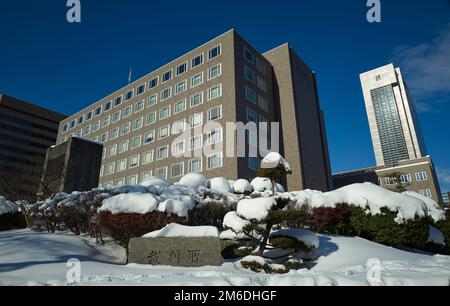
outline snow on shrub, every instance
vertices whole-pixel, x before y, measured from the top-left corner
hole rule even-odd
[[[213,226],[188,226],[172,223],[167,225],[163,228],[159,230],[148,233],[143,236],[145,238],[173,237],[208,237],[219,238],[219,232],[217,228]]]
[[[250,255],[245,257],[240,261],[240,263],[243,268],[252,270],[254,272],[258,273],[262,272],[269,273],[277,273],[281,274],[287,272],[287,269],[285,265],[273,263],[272,261],[259,256],[254,256]]]
[[[99,210],[99,212],[109,212],[113,214],[126,213],[131,213],[144,214],[152,212],[158,207],[158,201],[153,194],[135,193],[129,193],[127,194],[121,194],[107,199],[103,201],[103,205]]]
[[[263,169],[272,168],[276,168],[281,165],[285,170],[287,172],[291,172],[291,168],[289,164],[279,153],[275,152],[272,152],[267,155],[263,159],[261,162],[261,168]]]
[[[0,231],[13,229],[16,228],[22,228],[26,227],[26,223],[25,218],[21,212],[18,205],[9,201],[8,202],[4,196],[0,196]]]
[[[209,182],[205,176],[201,174],[197,173],[190,173],[182,177],[178,183],[185,186],[195,188],[201,187],[205,187],[208,188],[209,186]]]
[[[416,216],[421,217],[430,216],[436,222],[445,218],[443,211],[439,209],[437,204],[431,200],[424,201],[420,196],[414,193],[414,196],[410,193],[399,194],[370,183],[357,184],[349,185],[333,191],[324,193],[317,191],[308,190],[288,193],[292,200],[296,201],[298,207],[305,205],[309,205],[313,208],[324,207],[329,207],[334,208],[338,204],[344,203],[365,209],[368,208],[368,212],[374,215],[380,214],[382,208],[386,208],[393,212],[397,212],[395,219],[396,223],[401,224],[407,220],[413,220]]]
[[[266,198],[246,199],[242,200],[238,203],[237,210],[237,214],[248,220],[253,220],[260,221],[267,217],[270,211],[273,207],[277,205],[275,198],[271,197]]]
[[[231,193],[232,191],[229,181],[222,177],[218,177],[210,180],[210,189],[213,191],[215,191],[223,193]]]
[[[280,237],[287,237],[292,238],[305,245],[306,247],[311,249],[313,248],[318,249],[320,244],[318,236],[314,233],[308,230],[302,229],[280,229],[282,230],[277,230],[272,232],[270,236],[271,238],[272,239]]]
[[[173,185],[173,183],[168,180],[158,177],[149,177],[141,182],[139,185],[146,187],[152,187],[156,189],[159,193]]]
[[[7,201],[5,197],[1,196],[0,197],[0,215],[7,214],[13,214],[19,212],[19,207],[15,204],[9,201]]]
[[[253,188],[255,192],[259,192],[272,191],[272,184],[270,178],[256,177],[250,183]]]
[[[248,180],[244,179],[240,179],[236,181],[235,181],[233,186],[234,192],[234,193],[239,194],[249,194],[253,192],[254,191],[253,187]]]

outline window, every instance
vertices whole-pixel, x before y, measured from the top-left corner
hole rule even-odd
[[[256,92],[252,89],[250,87],[246,86],[245,89],[245,96],[247,100],[255,104],[257,103],[257,96]]]
[[[416,181],[420,182],[421,181],[426,181],[428,180],[427,175],[427,173],[425,172],[419,172],[415,174],[416,180]]]
[[[131,105],[122,110],[122,116],[123,118],[127,118],[127,117],[131,116],[132,112],[132,107]]]
[[[119,143],[119,150],[118,148],[119,154],[128,151],[128,140],[125,140]]]
[[[127,168],[127,158],[126,158],[119,160],[117,164],[117,172],[121,172],[126,170]]]
[[[431,190],[430,189],[427,189],[423,190],[419,190],[419,192],[421,195],[425,197],[432,198]]]
[[[184,164],[182,161],[181,163],[173,164],[171,167],[171,177],[174,178],[179,177],[183,175],[184,175]]]
[[[185,131],[186,127],[186,119],[181,120],[177,121],[172,124],[172,134],[179,134],[181,132]]]
[[[100,143],[105,143],[108,139],[108,132],[106,132],[100,135]]]
[[[175,88],[175,93],[178,94],[179,94],[187,90],[187,82],[185,79],[184,81],[177,84]]]
[[[144,134],[144,145],[149,144],[154,142],[155,138],[155,133],[154,131],[150,131]]]
[[[170,128],[170,126],[168,125],[164,126],[163,126],[158,129],[158,139],[163,139],[169,136]]]
[[[159,115],[159,119],[161,120],[165,119],[169,117],[171,113],[171,105],[169,105],[165,107],[161,109],[160,108]]]
[[[245,66],[244,72],[245,78],[249,81],[254,84],[256,81],[256,75],[254,71],[250,68],[247,66]]]
[[[133,122],[132,130],[133,128],[133,130],[137,130],[141,128],[142,128],[143,124],[143,117],[142,117],[135,119]]]
[[[97,107],[94,112],[94,117],[98,117],[101,113],[102,111],[102,107]]]
[[[152,171],[148,171],[141,174],[141,179],[142,181],[152,176]]]
[[[261,60],[262,59],[256,58],[256,66],[257,70],[263,74],[267,73],[266,72],[266,67],[265,63]]]
[[[192,108],[197,106],[203,103],[203,92],[200,92],[190,97],[190,107]]]
[[[194,127],[199,126],[203,124],[203,113],[198,113],[191,116],[190,115],[189,122],[191,127]]]
[[[147,108],[150,107],[151,107],[157,104],[158,95],[156,93],[155,95],[149,96],[147,100]]]
[[[106,116],[108,117],[103,118],[102,123],[102,128],[105,127],[109,126],[110,122],[110,116]]]
[[[200,158],[196,158],[189,161],[189,172],[192,173],[201,172],[202,170],[202,160]]]
[[[144,151],[142,161],[143,165],[145,165],[149,164],[153,162],[153,150],[145,152]]]
[[[214,129],[208,132],[207,137],[208,144],[211,145],[218,143],[220,143],[222,140],[222,129],[220,128],[216,129]]]
[[[164,83],[172,79],[172,70],[170,70],[162,74],[162,83]]]
[[[131,124],[129,123],[125,123],[127,124],[122,125],[121,130],[121,135],[124,135],[129,133],[130,131],[130,126]]]
[[[108,147],[107,152],[107,157],[111,157],[116,155],[117,151],[117,145],[113,145],[113,146]]]
[[[63,132],[67,132],[69,128],[69,124],[67,123],[65,124],[64,124],[63,128]]]
[[[101,166],[100,170],[100,174],[99,174],[101,178],[103,176],[104,172],[104,166]]]
[[[134,155],[130,157],[129,162],[129,168],[135,168],[139,166],[139,162],[140,156],[139,154],[135,155]]]
[[[260,162],[258,158],[256,157],[250,157],[248,161],[249,163],[248,165],[250,169],[258,171],[260,167]]]
[[[99,130],[100,128],[100,121],[95,122],[92,126],[92,132],[95,132]]]
[[[221,75],[221,64],[219,64],[214,66],[209,69],[208,70],[208,80],[211,80]]]
[[[118,112],[113,113],[112,118],[112,122],[115,123],[119,121],[121,117],[121,111],[116,111]]]
[[[93,112],[91,111],[87,113],[86,116],[86,121],[88,121],[92,119],[93,117]]]
[[[116,139],[119,135],[119,129],[117,128],[115,128],[111,130],[110,133],[110,139]]]
[[[70,129],[73,129],[76,125],[76,120],[73,120],[70,124]]]
[[[218,105],[220,106],[217,106],[208,110],[208,121],[212,121],[217,120],[221,118],[222,118],[222,105]]]
[[[110,110],[111,110],[112,106],[112,101],[108,101],[110,102],[105,103],[103,107],[103,111],[106,112]]]
[[[122,96],[118,96],[120,97],[116,97],[114,100],[114,105],[115,107],[120,105],[122,102]]]
[[[145,125],[147,126],[155,123],[157,118],[156,119],[157,115],[157,112],[155,111],[153,112],[148,114],[145,118]]]
[[[149,82],[149,89],[152,89],[157,87],[159,82],[159,77],[156,77],[152,79]]]
[[[115,163],[114,162],[107,164],[104,168],[104,174],[103,172],[104,176],[105,176],[109,175],[114,174],[115,167]]]
[[[186,100],[184,99],[179,101],[174,104],[174,114],[176,114],[182,112],[186,110]]]
[[[250,122],[258,123],[258,118],[257,113],[253,110],[250,108],[248,106],[246,110],[247,114],[247,121]]]
[[[130,149],[134,149],[140,147],[141,145],[141,135],[137,136],[136,136],[131,139],[130,148]]]
[[[250,63],[254,64],[254,57],[253,53],[246,48],[244,46],[244,58]]]
[[[208,89],[208,101],[210,101],[219,97],[222,96],[222,84],[219,84],[212,87],[213,88]]]
[[[170,87],[166,89],[161,92],[161,96],[160,100],[163,101],[164,101],[170,98],[172,94],[172,88]]]
[[[221,53],[221,45],[218,45],[214,47],[208,51],[208,59],[210,60],[220,55]]]
[[[144,93],[146,88],[146,84],[144,84],[140,85],[139,87],[137,87],[136,91],[136,95],[138,96]]]
[[[79,137],[81,137],[82,131],[83,130],[80,130],[76,132],[75,131],[74,136]]]
[[[90,139],[93,140],[91,141],[98,142],[98,136],[96,136]]]
[[[157,160],[161,160],[167,158],[168,156],[168,154],[169,148],[167,144],[166,146],[160,147],[157,149]]]
[[[82,116],[78,118],[78,122],[77,125],[80,125],[84,123],[84,116]]]
[[[125,101],[128,101],[132,99],[133,97],[134,92],[135,91],[132,90],[128,91],[125,95]]]
[[[191,62],[191,68],[194,68],[202,64],[204,59],[203,58],[203,53],[193,58]]]
[[[215,153],[207,158],[207,169],[209,170],[217,168],[222,167],[222,153]]]
[[[264,79],[259,76],[256,77],[257,83],[258,88],[262,90],[265,94],[267,91],[267,85],[265,79]]]
[[[137,113],[143,110],[144,108],[144,100],[142,100],[138,102],[135,105],[134,112]]]
[[[203,72],[197,74],[192,77],[191,78],[191,88],[193,88],[203,83]]]
[[[407,184],[405,183],[410,183],[412,181],[411,178],[411,174],[404,174],[400,176],[401,182]]]
[[[177,66],[176,71],[177,76],[182,74],[186,72],[187,70],[187,62],[186,62],[184,63],[183,63]]]
[[[183,140],[179,141],[178,141],[174,143],[173,142],[172,149],[172,155],[180,157],[185,151],[185,141]]]
[[[85,127],[83,131],[83,136],[86,136],[90,134],[91,130],[91,125],[89,125]]]
[[[196,135],[190,139],[190,150],[194,151],[195,150],[199,149],[203,147],[203,135]]]
[[[258,147],[258,137],[257,133],[255,133],[251,131],[247,131],[248,143],[251,146]]]
[[[137,173],[136,175],[129,176],[128,179],[128,184],[131,185],[136,185],[137,183],[138,177]]]
[[[267,99],[263,97],[260,95],[258,95],[258,106],[263,110],[266,112],[270,111],[269,110],[269,107]]]
[[[160,167],[162,168],[157,168],[155,171],[155,175],[158,177],[166,179],[167,177],[167,167]]]
[[[115,181],[115,186],[121,186],[125,184],[125,180],[122,178],[123,179],[119,179]]]

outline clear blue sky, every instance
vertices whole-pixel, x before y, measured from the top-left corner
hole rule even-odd
[[[420,118],[428,149],[439,171],[442,189],[450,190],[450,0],[415,1],[409,0],[382,0],[382,23],[370,25],[366,20],[366,0],[272,1],[212,1],[82,0],[82,24],[69,24],[66,20],[66,0],[28,0],[12,1],[0,0],[0,91],[66,114],[72,114],[125,85],[127,81],[129,66],[133,66],[133,77],[137,78],[231,28],[235,28],[260,51],[265,51],[287,41],[318,75],[321,105],[325,112],[333,172],[373,166],[374,160],[368,125],[359,80],[359,73],[393,61],[402,68],[420,110]]]

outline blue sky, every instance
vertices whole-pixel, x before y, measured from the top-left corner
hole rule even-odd
[[[450,0],[419,1],[403,0],[382,0],[382,23],[372,25],[366,21],[366,0],[276,1],[206,1],[82,0],[82,24],[69,24],[66,20],[66,0],[20,1],[0,0],[0,91],[66,114],[72,114],[125,85],[127,81],[129,67],[133,66],[133,78],[139,77],[233,27],[262,52],[286,42],[317,72],[321,105],[325,112],[332,167],[335,172],[371,166],[375,164],[359,78],[361,72],[392,62],[401,67],[420,111],[420,118],[428,149],[438,169],[442,189],[450,190]]]

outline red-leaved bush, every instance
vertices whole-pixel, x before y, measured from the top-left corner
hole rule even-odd
[[[338,235],[350,236],[355,234],[353,227],[350,220],[351,214],[350,206],[346,204],[338,204],[333,208],[322,207],[320,208],[314,208],[311,215],[306,224],[315,232]]]

